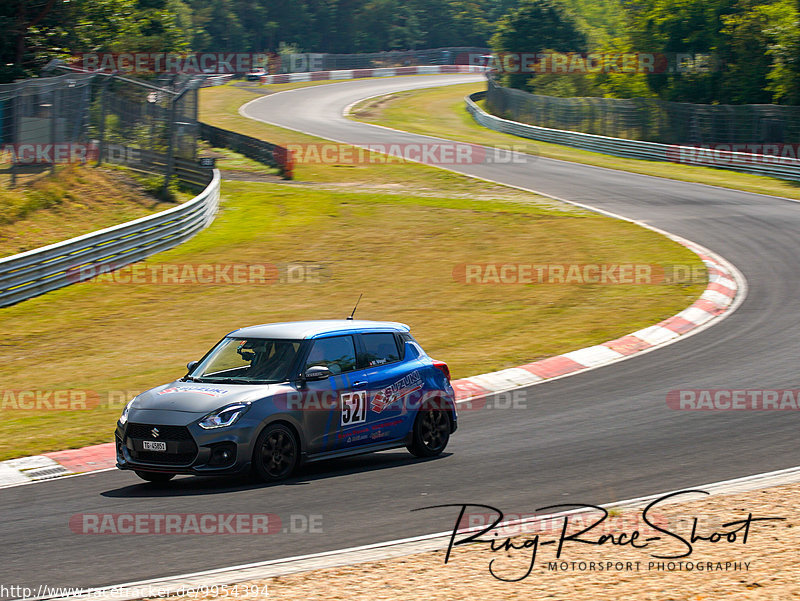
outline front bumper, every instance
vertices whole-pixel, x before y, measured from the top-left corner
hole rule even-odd
[[[236,474],[249,471],[252,453],[251,427],[233,427],[215,430],[205,430],[194,424],[179,426],[154,423],[129,422],[124,425],[117,424],[115,435],[117,467],[121,469],[181,474],[210,475]],[[167,448],[163,452],[144,449],[144,442],[163,442]]]

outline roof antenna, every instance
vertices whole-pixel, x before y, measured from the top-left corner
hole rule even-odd
[[[352,320],[354,319],[354,315],[356,311],[358,305],[363,295],[363,293],[361,293],[352,312],[348,318],[347,316],[347,320]]]

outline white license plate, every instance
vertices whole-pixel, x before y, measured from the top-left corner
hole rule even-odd
[[[143,449],[147,451],[157,451],[164,452],[167,450],[167,446],[166,442],[143,441]]]

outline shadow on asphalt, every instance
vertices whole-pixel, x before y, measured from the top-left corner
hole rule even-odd
[[[421,459],[404,452],[384,452],[347,458],[333,459],[308,464],[300,467],[292,478],[276,483],[263,483],[255,481],[248,476],[224,477],[180,476],[166,483],[151,483],[142,481],[131,471],[131,485],[110,490],[100,493],[103,497],[116,498],[175,497],[219,494],[263,488],[303,486],[315,481],[319,480],[440,460],[449,457],[452,453],[442,453],[439,457]]]

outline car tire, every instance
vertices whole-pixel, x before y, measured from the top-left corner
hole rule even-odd
[[[300,455],[300,446],[296,436],[289,426],[279,423],[270,425],[264,428],[257,438],[254,450],[252,465],[253,475],[262,482],[274,482],[286,479],[291,475],[297,465]]]
[[[449,441],[450,433],[450,420],[447,409],[441,401],[428,400],[422,406],[418,412],[413,426],[411,443],[407,447],[410,453],[417,457],[425,458],[437,456],[443,452]]]
[[[142,479],[149,482],[156,483],[164,483],[174,478],[175,474],[156,472],[143,471],[139,470],[135,470],[135,474]]]

